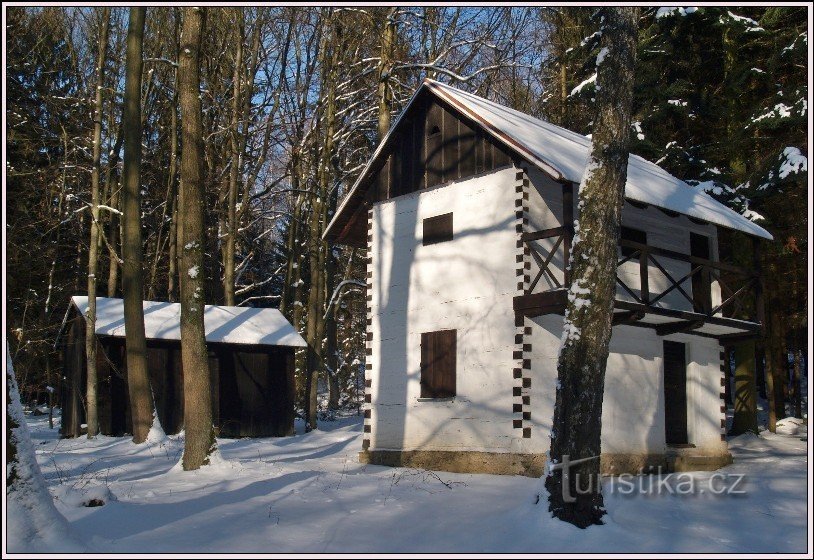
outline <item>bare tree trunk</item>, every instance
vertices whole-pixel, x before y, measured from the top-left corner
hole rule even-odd
[[[148,299],[152,300],[155,296],[156,280],[158,265],[163,248],[163,235],[164,225],[169,217],[171,222],[167,238],[170,248],[174,247],[172,238],[174,231],[172,222],[176,208],[175,201],[177,194],[176,186],[177,148],[177,96],[174,92],[171,102],[170,137],[170,164],[168,172],[167,193],[160,224],[158,230],[154,257],[151,269],[150,280],[148,291]],[[175,87],[177,91],[177,78]],[[171,253],[168,258],[172,259]]]
[[[108,261],[109,265],[107,287],[107,297],[112,298],[116,296],[120,261],[116,251],[120,238],[121,218],[111,211],[109,215],[108,240]],[[118,129],[115,144],[112,148],[106,171],[105,188],[108,198],[107,204],[113,209],[120,210],[120,187],[117,180],[118,175],[117,168],[124,139],[124,132],[120,123]],[[110,126],[112,131],[114,117],[111,109]]]
[[[123,285],[126,340],[126,361],[134,443],[141,443],[145,441],[153,422],[153,401],[146,360],[146,346],[143,309],[142,257],[140,179],[142,130],[141,101],[142,49],[146,8],[133,6],[130,10],[127,40],[126,73],[123,120],[124,148],[124,165],[122,181],[123,233],[122,246],[124,263],[122,281]]]
[[[568,97],[567,84],[567,66],[565,61],[561,61],[559,66],[560,66],[559,80],[560,84],[560,125],[564,127],[567,120]]]
[[[317,428],[318,390],[318,378],[323,359],[323,344],[324,320],[322,320],[322,310],[324,306],[323,288],[324,274],[321,244],[321,201],[322,197],[318,195],[313,197],[309,230],[308,252],[311,284],[308,299],[308,304],[306,324],[306,343],[307,341],[305,392],[306,420],[305,431],[310,431]]]
[[[771,376],[771,370],[772,364],[771,353],[772,349],[770,344],[766,344],[762,339],[756,342],[756,386],[758,394],[761,398],[768,399],[773,403],[773,395],[767,393],[767,387],[773,387]],[[773,425],[770,413],[770,425]],[[775,429],[770,428],[772,432]]]
[[[392,88],[390,84],[390,74],[392,70],[392,64],[395,45],[396,25],[395,18],[397,7],[392,7],[388,12],[381,44],[380,60],[378,70],[378,98],[379,102],[378,115],[378,141],[382,140],[389,130],[390,126],[393,95]]]
[[[78,233],[76,247],[76,257],[75,262],[76,274],[74,278],[74,285],[73,290],[76,294],[80,290],[83,266],[82,268],[82,259],[83,247],[82,240],[84,236],[84,226],[85,218],[84,213],[80,213],[78,218],[77,231]]]
[[[167,299],[171,302],[175,301],[177,270],[178,219],[178,192],[175,192],[170,202],[171,206],[170,214],[171,218],[169,237],[168,260],[168,274]],[[173,122],[174,126],[173,135],[173,148],[177,151],[177,132],[175,128],[176,124]],[[172,155],[173,160],[177,160],[177,152]]]
[[[109,232],[109,241],[110,245],[109,252],[109,266],[107,288],[107,297],[111,298],[116,297],[119,274],[119,262],[115,253],[115,248],[119,243],[122,222],[121,217],[111,216]],[[112,208],[119,209],[120,201],[120,188],[115,188],[114,184],[114,189],[111,195],[110,205]]]
[[[777,416],[777,409],[778,381],[783,378],[776,375],[782,367],[773,333],[776,327],[776,314],[773,309],[769,311],[769,326],[770,332],[765,344],[760,341],[756,342],[755,371],[756,375],[756,393],[768,400],[768,430],[775,434],[777,420],[782,418]],[[763,388],[763,394],[761,394],[761,384]],[[762,371],[762,384],[760,377]],[[763,363],[759,362],[764,359]]]
[[[56,265],[59,254],[59,248],[61,236],[61,229],[63,206],[67,185],[68,151],[68,138],[67,133],[63,126],[62,130],[63,150],[63,167],[60,191],[57,204],[57,223],[55,227],[54,253],[49,271],[47,292],[44,307],[44,315],[47,316],[51,309],[51,301],[53,293],[53,287]]]
[[[224,300],[226,306],[235,306],[235,243],[237,232],[236,207],[241,159],[240,154],[241,143],[239,138],[240,134],[240,121],[242,105],[241,99],[242,83],[244,78],[243,61],[244,21],[242,8],[238,15],[236,47],[233,78],[232,120],[230,128],[230,142],[231,160],[229,172],[227,203],[227,217],[225,247],[223,253],[224,278],[223,282]]]
[[[98,378],[96,365],[97,349],[95,333],[96,319],[96,297],[98,258],[100,246],[99,223],[101,147],[104,75],[110,13],[110,8],[103,6],[101,14],[101,24],[97,64],[97,83],[95,95],[93,145],[93,155],[91,181],[91,219],[88,265],[88,286],[87,290],[88,304],[86,320],[86,331],[87,385],[86,389],[87,415],[86,419],[88,440],[95,437],[99,432],[97,390]]]
[[[326,274],[325,265],[325,242],[321,239],[325,224],[326,208],[331,176],[331,160],[333,156],[336,108],[335,69],[340,48],[338,31],[334,28],[327,37],[325,47],[331,51],[324,59],[322,100],[325,105],[323,115],[325,129],[324,138],[317,175],[317,190],[311,197],[308,252],[311,285],[308,300],[306,339],[308,344],[306,360],[306,432],[317,427],[317,396],[319,369],[323,367],[324,352],[323,339],[325,331],[325,323],[323,316],[325,301]],[[329,14],[327,25],[332,26],[337,25]]]
[[[290,314],[293,304],[294,283],[299,280],[298,268],[295,257],[297,253],[296,244],[299,229],[300,211],[302,197],[299,195],[295,195],[294,202],[292,207],[291,216],[286,243],[288,253],[286,265],[285,280],[282,290],[281,299],[279,310],[291,320],[295,327],[298,328],[297,323],[294,323]],[[298,179],[296,167],[294,165],[295,156],[292,156],[292,189],[298,189]]]
[[[51,352],[48,350],[45,357],[46,362],[45,364],[48,399],[48,404],[49,412],[48,414],[49,428],[53,430],[54,426],[53,418],[55,394],[55,384],[52,379]]]
[[[735,346],[735,383],[733,423],[730,433],[735,436],[748,432],[758,434],[755,372],[755,355],[754,342],[746,342]]]
[[[325,365],[324,370],[329,391],[328,410],[338,410],[339,406],[338,362],[337,349],[337,322],[333,310],[329,310],[325,319],[325,357],[324,361]],[[330,251],[330,247],[326,247],[326,267],[325,274],[327,283],[325,292],[326,296],[333,293],[333,288],[336,265]]]
[[[183,215],[180,286],[182,367],[184,374],[184,410],[185,444],[183,458],[183,470],[195,470],[208,463],[211,454],[216,448],[212,417],[210,377],[204,327],[204,283],[203,274],[204,216],[203,145],[199,66],[199,54],[205,9],[184,7],[183,25],[178,73],[179,98],[181,109],[182,139],[181,170],[181,206],[184,210]]]
[[[178,258],[178,249],[179,233],[178,222],[179,216],[178,212],[179,190],[177,185],[171,201],[169,241],[168,256],[168,273],[167,296],[168,301],[175,301]],[[178,141],[178,124],[177,119],[178,109],[177,105],[178,97],[178,77],[176,69],[175,82],[175,89],[173,101],[171,124],[172,128],[171,135],[171,162],[173,169],[173,174],[177,173]],[[176,60],[180,55],[179,35],[180,19],[180,11],[176,7],[173,11],[174,17],[174,33],[176,49]]]
[[[596,106],[591,154],[579,190],[580,214],[569,266],[573,280],[568,291],[568,301],[563,327],[565,331],[558,361],[558,380],[550,452],[551,468],[545,482],[549,495],[550,510],[555,517],[583,528],[593,524],[600,524],[604,513],[599,474],[599,458],[601,450],[601,421],[605,371],[609,350],[615,294],[615,275],[620,224],[627,170],[637,34],[637,8],[617,8],[600,8],[604,20],[602,40],[604,59],[598,66]],[[569,471],[568,460],[588,459]]]
[[[802,347],[803,337],[798,335],[798,348],[796,349],[795,356],[793,376],[794,399],[793,400],[795,418],[802,418],[801,386],[802,364],[804,353]]]

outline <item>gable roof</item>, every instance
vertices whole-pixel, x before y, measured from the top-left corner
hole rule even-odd
[[[372,167],[405,113],[421,91],[427,90],[476,123],[498,141],[556,180],[580,183],[591,149],[591,140],[579,134],[434,80],[425,79],[374,153],[367,165],[341,204],[326,230],[324,238],[337,237],[338,223],[346,223],[362,201],[361,196],[366,188]],[[655,164],[631,153],[629,160],[625,194],[626,198],[676,212],[765,239],[773,239],[766,230],[716,200],[702,190],[691,186]]]
[[[245,344],[302,347],[308,346],[305,341],[283,315],[277,309],[206,305],[204,315],[206,341],[214,343]],[[167,302],[143,301],[146,339],[180,341],[180,304]],[[123,300],[119,298],[108,298],[98,297],[96,301],[97,309],[96,334],[118,337],[125,337]],[[72,296],[72,303],[82,315],[86,318],[88,305],[87,296]]]

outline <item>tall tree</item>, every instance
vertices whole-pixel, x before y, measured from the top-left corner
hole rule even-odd
[[[236,15],[237,19],[235,26],[235,48],[233,77],[232,110],[229,141],[230,151],[230,156],[228,187],[226,204],[227,218],[223,256],[224,275],[223,279],[224,305],[235,306],[235,245],[237,233],[237,200],[239,176],[242,161],[240,133],[240,124],[242,113],[242,104],[241,100],[244,78],[243,46],[245,31],[244,13],[241,8]]]
[[[153,424],[154,407],[146,360],[146,346],[143,307],[143,271],[141,221],[141,185],[142,133],[141,100],[142,49],[145,23],[145,7],[130,8],[127,38],[125,87],[123,117],[124,153],[122,185],[123,232],[122,247],[123,256],[122,279],[126,343],[126,361],[134,443],[141,443],[145,441]]]
[[[392,87],[390,82],[392,70],[396,36],[396,19],[397,7],[392,7],[388,12],[385,21],[380,50],[380,59],[378,69],[378,140],[380,143],[389,130],[393,99]]]
[[[751,341],[747,341],[736,346],[734,355],[735,359],[735,366],[734,383],[735,387],[734,396],[734,407],[733,422],[730,435],[739,435],[748,432],[758,434],[757,411],[755,343]]]
[[[323,135],[318,158],[315,189],[311,194],[308,230],[308,255],[310,278],[310,290],[308,298],[306,334],[305,338],[308,345],[306,357],[306,381],[305,385],[306,431],[317,428],[317,401],[318,378],[320,371],[324,371],[324,361],[325,351],[323,343],[326,325],[324,318],[327,285],[326,262],[329,257],[327,243],[321,238],[327,223],[331,180],[333,176],[333,161],[336,156],[335,147],[337,103],[336,90],[337,62],[342,48],[343,29],[341,19],[334,12],[328,12],[325,21],[326,28],[324,45],[320,55],[322,59],[321,78],[321,91]]]
[[[216,446],[212,418],[210,376],[204,328],[203,254],[204,238],[204,190],[202,118],[200,96],[199,53],[206,12],[204,8],[184,7],[178,75],[179,98],[181,110],[181,182],[182,234],[180,287],[182,367],[184,372],[184,413],[185,443],[182,463],[184,470],[195,470],[207,463]]]
[[[599,458],[601,450],[601,423],[605,373],[612,329],[617,251],[629,153],[630,122],[636,52],[637,8],[601,8],[598,13],[603,22],[600,54],[597,60],[597,88],[591,153],[579,187],[579,214],[569,266],[572,280],[568,290],[568,303],[565,314],[563,340],[558,359],[558,377],[550,454],[551,467],[545,481],[549,494],[549,508],[554,516],[582,528],[601,523],[604,507],[599,479]],[[586,460],[573,467],[567,466],[568,460]],[[579,491],[576,483],[582,479]]]
[[[96,68],[97,80],[94,108],[93,153],[91,176],[91,219],[88,265],[88,286],[87,290],[88,304],[86,323],[86,337],[85,341],[87,364],[86,410],[87,437],[92,438],[98,434],[97,370],[96,366],[97,352],[95,332],[96,318],[96,294],[98,263],[100,244],[99,204],[100,200],[100,178],[102,134],[104,71],[107,48],[110,8],[104,6],[101,11],[101,17],[97,64]]]

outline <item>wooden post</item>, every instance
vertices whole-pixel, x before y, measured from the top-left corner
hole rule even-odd
[[[733,425],[731,435],[738,435],[748,432],[758,434],[755,375],[755,348],[753,340],[735,346],[735,384]]]
[[[572,183],[567,182],[562,184],[563,202],[563,218],[562,222],[563,228],[563,247],[564,255],[563,259],[564,267],[564,288],[570,286],[571,278],[571,272],[569,266],[570,257],[572,242],[574,234],[574,220],[573,201],[574,191]]]
[[[731,348],[727,347],[723,347],[724,361],[724,372],[725,384],[724,388],[725,402],[728,406],[733,404],[733,399],[731,385],[732,378],[731,355]]]
[[[762,275],[761,272],[760,239],[753,236],[753,262],[755,278],[755,320],[761,324],[761,332],[765,334],[765,320]]]
[[[767,393],[767,387],[772,386],[771,373],[771,349],[766,347],[763,339],[756,340],[756,391],[760,398],[772,400]]]
[[[640,296],[643,304],[648,305],[649,303],[649,274],[648,270],[649,252],[647,249],[643,249],[640,254],[639,259],[641,291]]]

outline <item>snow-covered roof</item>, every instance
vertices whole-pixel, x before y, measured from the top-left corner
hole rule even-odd
[[[491,101],[430,79],[426,79],[413,98],[425,88],[480,125],[496,139],[557,180],[580,183],[591,148],[591,140],[584,136]],[[657,165],[631,153],[629,160],[625,196],[630,199],[680,213],[718,225],[767,239],[772,239],[771,234],[750,220],[717,201],[705,192],[675,177]],[[344,207],[352,200],[359,200],[354,195],[367,175],[370,167],[388,140],[386,136],[366,168],[337,212],[328,230],[342,213],[352,209]],[[399,125],[397,120],[388,135]]]
[[[246,344],[303,347],[307,346],[305,341],[283,315],[277,309],[206,305],[204,315],[206,341],[216,343]],[[167,302],[143,301],[146,339],[180,340],[180,304]],[[97,311],[96,334],[120,337],[125,336],[123,300],[118,298],[100,298],[96,299]],[[72,302],[83,316],[87,315],[88,303],[87,296],[73,296]]]

